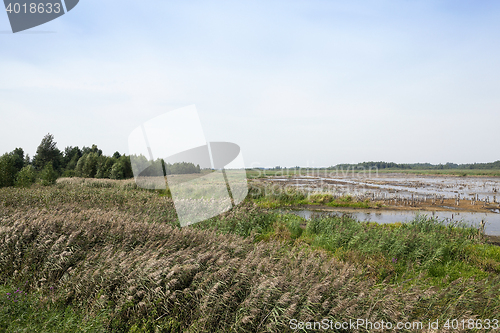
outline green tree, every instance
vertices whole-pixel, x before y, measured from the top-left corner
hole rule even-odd
[[[36,173],[34,167],[31,165],[27,165],[21,169],[16,178],[15,185],[19,187],[28,187],[32,185],[36,180]]]
[[[32,162],[30,158],[29,154],[26,154],[24,160],[24,166],[29,165],[33,164],[32,163]]]
[[[33,164],[36,170],[41,170],[50,162],[52,163],[52,167],[57,171],[59,171],[61,164],[62,158],[62,154],[57,147],[57,144],[54,140],[54,136],[49,133],[42,140],[40,144],[37,149],[36,153],[33,159]]]
[[[146,170],[149,165],[150,164],[148,160],[145,156],[141,154],[142,155],[134,155],[133,158],[130,159],[133,164],[133,170],[135,170],[137,172],[141,171],[141,174]]]
[[[123,155],[117,160],[123,164],[124,178],[122,179],[128,179],[134,177],[131,164],[130,156]]]
[[[16,168],[16,164],[17,158],[11,153],[6,153],[0,157],[0,187],[13,186],[15,181],[16,175],[18,171]]]
[[[76,171],[75,170],[77,166],[77,164],[81,156],[80,156],[77,154],[76,153],[66,165],[65,167],[65,171],[63,173],[63,177],[73,177],[77,175]]]
[[[112,167],[116,162],[118,159],[113,157],[111,158],[107,158],[103,169],[103,178],[110,178],[110,175]]]
[[[167,175],[172,174],[185,174],[200,173],[201,169],[198,164],[196,167],[193,163],[189,162],[177,162],[173,164],[169,163],[165,164],[166,173]]]
[[[110,174],[110,178],[113,179],[124,179],[124,165],[120,161],[116,161],[118,162],[114,163],[111,169]]]
[[[69,146],[65,148],[64,152],[64,156],[62,160],[62,163],[61,168],[67,170],[74,170],[78,161],[79,158],[83,155],[81,150],[80,150],[78,146],[75,147]]]
[[[95,177],[98,178],[109,178],[109,174],[114,163],[113,159],[114,158],[103,155],[102,155],[98,157],[97,166],[97,171]]]
[[[98,149],[97,145],[93,144],[92,147],[88,147],[84,146],[82,149],[82,154],[86,154],[91,153],[93,152],[98,154],[99,156],[102,155],[102,150]]]
[[[22,148],[16,148],[11,154],[14,156],[15,160],[15,168],[19,171],[24,167],[25,163],[25,161],[24,152]]]
[[[42,185],[46,186],[55,184],[58,176],[57,172],[55,171],[53,167],[52,162],[48,162],[43,169],[40,174],[41,182],[42,180]]]
[[[83,177],[83,170],[88,154],[84,154],[83,156],[79,158],[75,168],[75,175],[79,177]]]
[[[88,178],[94,178],[96,174],[97,171],[98,153],[94,152],[90,152],[92,153],[87,154],[82,170],[82,176]]]
[[[123,155],[114,163],[111,169],[110,174],[110,178],[113,179],[125,179],[132,178],[133,176],[132,168],[131,163],[130,157],[128,156]]]

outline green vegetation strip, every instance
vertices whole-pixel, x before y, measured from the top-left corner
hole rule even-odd
[[[382,206],[379,202],[362,201],[355,201],[351,195],[345,195],[339,198],[334,198],[333,195],[326,193],[308,193],[302,190],[278,185],[264,185],[251,182],[249,196],[258,206],[265,208],[273,208],[296,207],[307,205],[320,205],[332,207],[368,208],[377,208]]]
[[[51,293],[54,294],[53,288],[44,296],[38,293],[28,292],[21,288],[11,288],[4,286],[0,286],[0,332],[89,332],[106,332],[102,320],[102,316],[86,317],[79,310],[69,306],[62,306],[52,303],[51,298]]]

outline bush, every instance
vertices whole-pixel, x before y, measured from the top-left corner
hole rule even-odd
[[[62,177],[70,177],[68,178],[76,177],[76,171],[74,170],[65,170],[63,173]]]
[[[36,173],[34,167],[30,165],[26,165],[28,166],[23,167],[19,173],[18,173],[16,178],[15,185],[19,187],[28,187],[35,182],[36,178]]]
[[[58,177],[57,173],[54,169],[52,165],[52,162],[48,162],[45,166],[40,175],[42,185],[46,186],[55,184]]]

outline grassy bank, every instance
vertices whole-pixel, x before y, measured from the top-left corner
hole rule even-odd
[[[305,205],[312,205],[334,207],[367,208],[376,208],[381,207],[381,204],[367,200],[363,201],[356,200],[350,195],[334,196],[328,193],[317,193],[313,192],[309,193],[300,189],[289,187],[284,187],[280,185],[274,185],[251,183],[248,197],[260,207],[267,208],[282,208],[297,207]]]
[[[60,318],[61,326],[52,331],[177,332],[287,332],[290,319],[307,320],[363,318],[373,320],[398,321],[461,318],[494,318],[500,311],[500,301],[498,297],[500,252],[497,247],[486,245],[477,230],[458,225],[446,227],[435,220],[422,217],[409,224],[384,226],[359,222],[346,217],[313,218],[305,228],[302,218],[266,210],[249,201],[218,217],[184,228],[179,228],[171,198],[159,191],[138,190],[131,182],[76,180],[49,187],[34,187],[30,189],[5,188],[0,190],[0,276],[2,305],[25,304],[30,310],[0,311],[0,324],[16,322],[15,329],[30,331],[28,324],[45,325],[53,318]],[[23,303],[8,303],[6,296],[19,288],[27,293]]]
[[[379,225],[373,222],[360,222],[346,215],[330,217],[314,217],[308,221],[305,228],[300,227],[303,222],[300,218],[287,217],[281,225],[277,226],[267,235],[263,235],[264,239],[277,238],[297,244],[304,243],[314,248],[326,249],[339,259],[370,265],[369,273],[377,280],[398,283],[419,278],[430,278],[428,282],[435,286],[443,286],[450,282],[460,278],[482,279],[500,273],[500,247],[484,244],[484,237],[477,229],[461,224],[446,224],[435,219],[424,216],[417,216],[412,222]]]

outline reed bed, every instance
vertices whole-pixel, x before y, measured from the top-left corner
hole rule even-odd
[[[291,319],[302,321],[318,321],[326,318],[335,321],[363,318],[373,321],[421,321],[450,319],[491,318],[500,313],[499,280],[494,270],[495,261],[489,253],[489,263],[481,259],[490,248],[482,248],[481,242],[457,229],[442,230],[434,224],[415,223],[422,230],[409,232],[407,236],[420,239],[405,248],[403,243],[391,250],[381,248],[371,255],[360,246],[381,235],[377,228],[351,221],[315,220],[304,230],[298,218],[263,210],[250,201],[216,218],[184,228],[178,226],[172,201],[165,192],[140,190],[127,181],[92,181],[71,179],[50,187],[33,187],[29,189],[6,188],[0,189],[0,280],[4,286],[22,286],[27,293],[39,295],[38,308],[73,309],[83,316],[82,323],[88,322],[87,331],[136,332],[293,332],[289,324]],[[379,276],[382,269],[395,271],[415,267],[415,259],[408,254],[418,253],[418,247],[441,241],[454,234],[456,239],[470,239],[461,248],[472,246],[477,255],[473,256],[459,252],[448,252],[453,260],[468,260],[487,273],[483,279],[456,277],[451,283],[448,277],[443,277],[444,285],[432,285],[422,270],[409,282]],[[440,230],[444,236],[431,242],[419,237],[426,233],[433,234]],[[389,234],[404,233],[405,227],[395,226],[383,228]],[[372,241],[371,248],[385,243]],[[397,255],[397,264],[387,258]],[[335,240],[332,234],[345,235]],[[364,240],[362,230],[368,230]],[[424,256],[421,261],[432,260]]]
[[[305,320],[358,318],[406,320],[420,293],[415,290],[411,292],[390,285],[376,286],[372,281],[364,279],[359,268],[330,257],[325,252],[283,247],[277,242],[254,243],[250,238],[218,234],[213,231],[174,227],[164,224],[150,224],[142,222],[140,215],[128,214],[117,210],[81,209],[69,205],[56,211],[34,208],[2,218],[0,232],[0,277],[3,282],[22,284],[28,290],[37,290],[50,294],[51,288],[57,290],[51,297],[51,302],[70,304],[84,310],[90,316],[109,311],[107,327],[112,330],[128,330],[131,326],[190,332],[211,331],[285,331],[291,317]]]

